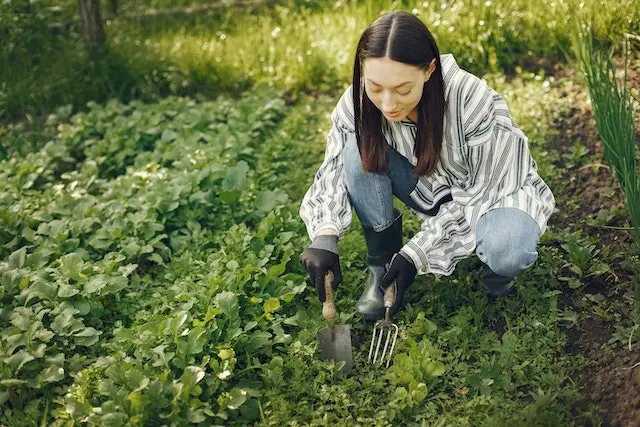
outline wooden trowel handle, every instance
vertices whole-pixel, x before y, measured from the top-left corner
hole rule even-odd
[[[392,306],[393,305],[395,301],[396,291],[396,282],[395,280],[385,289],[384,296],[384,306],[388,308]]]
[[[326,321],[332,321],[336,316],[336,310],[334,302],[333,288],[332,286],[333,278],[333,274],[330,270],[324,277],[324,285],[326,297],[325,302],[323,302],[323,316]]]

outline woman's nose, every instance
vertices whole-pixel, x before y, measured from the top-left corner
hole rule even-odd
[[[390,95],[383,95],[382,104],[383,109],[387,112],[391,112],[395,111],[396,103],[392,96]]]

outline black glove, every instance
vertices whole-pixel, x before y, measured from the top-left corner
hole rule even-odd
[[[394,303],[391,308],[391,314],[394,314],[401,306],[403,302],[404,293],[413,282],[417,273],[417,270],[413,263],[398,252],[393,256],[388,270],[381,280],[380,284],[383,291],[395,280],[396,282],[396,297]]]
[[[327,250],[314,248],[307,248],[300,256],[300,260],[306,267],[312,282],[315,284],[316,289],[320,302],[325,302],[326,298],[324,284],[324,277],[329,271],[333,271],[333,279],[332,288],[335,290],[342,280],[339,259],[337,254]]]

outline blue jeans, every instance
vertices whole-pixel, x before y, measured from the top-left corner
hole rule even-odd
[[[409,161],[392,148],[387,145],[388,170],[382,175],[363,171],[362,163],[354,135],[347,142],[343,152],[343,159],[345,180],[350,200],[363,226],[371,228],[378,232],[384,230],[393,223],[393,199],[394,195],[406,205],[427,215],[437,215],[439,205],[427,212],[419,207],[410,196],[416,185],[418,179],[412,175],[412,166]],[[511,282],[511,278],[533,265],[539,256],[536,249],[541,233],[537,222],[525,212],[515,208],[497,208],[487,212],[478,219],[476,230],[476,255],[488,269],[484,277],[485,287],[498,294]],[[443,203],[447,203],[452,199],[448,197]]]

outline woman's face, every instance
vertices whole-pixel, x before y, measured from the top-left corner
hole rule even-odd
[[[424,83],[428,81],[435,68],[435,58],[431,62],[427,71],[422,71],[418,67],[389,59],[390,58],[368,58],[364,60],[363,66],[364,70],[365,88],[368,97],[383,114],[388,121],[400,121],[407,118],[417,123],[417,106],[422,96]]]

